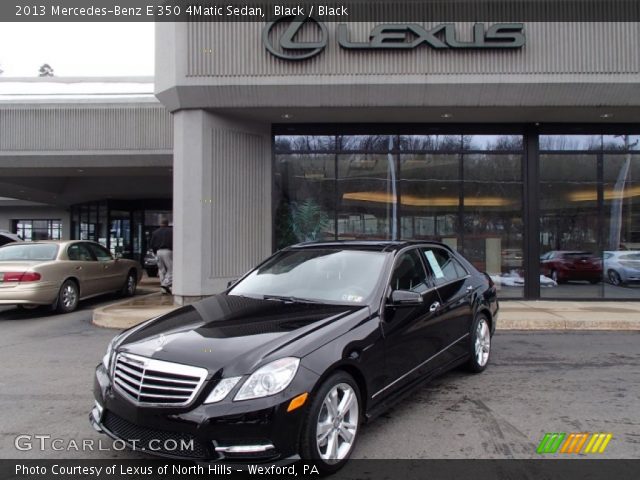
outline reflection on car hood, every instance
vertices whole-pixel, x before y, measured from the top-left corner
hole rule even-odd
[[[207,368],[213,373],[224,367],[226,376],[248,373],[263,361],[290,356],[302,357],[323,344],[348,330],[361,315],[352,315],[360,310],[368,316],[368,308],[364,306],[353,306],[283,302],[275,300],[263,300],[229,295],[216,295],[189,306],[184,307],[154,320],[124,336],[117,350],[164,360]]]

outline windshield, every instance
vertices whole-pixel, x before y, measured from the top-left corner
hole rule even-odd
[[[17,245],[7,245],[1,248],[0,249],[0,261],[41,261],[54,260],[57,254],[58,246],[54,244],[21,244]]]
[[[252,296],[262,298],[270,296],[321,301],[322,302],[363,304],[372,296],[381,274],[386,254],[379,252],[327,249],[304,249],[284,252],[271,259],[232,288],[229,294]]]

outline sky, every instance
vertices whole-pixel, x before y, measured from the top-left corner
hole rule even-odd
[[[38,75],[39,67],[45,63],[53,67],[55,76],[154,76],[154,23],[148,22],[100,23],[96,22],[78,23],[0,23],[0,69],[4,71],[1,77],[34,77]]]

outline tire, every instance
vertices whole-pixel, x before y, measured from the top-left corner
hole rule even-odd
[[[129,297],[134,296],[137,286],[137,275],[135,270],[130,270],[127,275],[125,282],[121,290],[121,296],[125,297]]]
[[[473,373],[479,373],[485,370],[490,360],[491,346],[491,336],[489,322],[487,318],[484,314],[478,314],[473,322],[470,333],[469,352],[470,358],[466,369]]]
[[[79,288],[77,283],[72,280],[66,280],[61,287],[56,301],[54,310],[59,313],[69,313],[77,309],[79,298]]]
[[[322,474],[327,474],[335,472],[345,465],[353,451],[359,431],[362,408],[360,393],[356,382],[348,373],[340,371],[335,373],[325,380],[314,395],[305,420],[303,424],[300,453],[303,459],[314,463]],[[330,405],[339,407],[343,401],[349,402],[349,406],[345,405],[342,412],[338,409],[338,415],[332,415]],[[337,445],[333,453],[338,457],[331,459],[331,445]],[[352,401],[344,400],[347,394],[351,395]],[[320,427],[324,432],[318,433]],[[345,438],[350,436],[350,442]],[[319,440],[320,435],[325,437]]]
[[[611,284],[617,286],[622,286],[624,283],[621,278],[619,273],[614,270],[610,270],[607,272],[607,276]]]

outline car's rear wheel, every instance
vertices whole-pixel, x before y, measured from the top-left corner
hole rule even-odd
[[[135,271],[131,270],[128,273],[123,286],[121,290],[121,295],[125,297],[130,297],[134,295],[137,287],[137,275]]]
[[[309,409],[302,434],[301,453],[303,459],[313,461],[323,473],[332,473],[342,468],[352,453],[357,437],[360,423],[361,401],[358,387],[354,379],[345,372],[337,372],[328,378],[321,386],[316,393]]]
[[[58,295],[55,307],[55,310],[60,313],[68,313],[73,311],[77,308],[79,300],[79,289],[77,283],[72,280],[66,280],[62,285]]]
[[[619,286],[623,284],[622,280],[619,274],[614,270],[609,270],[608,273],[608,277],[609,281],[612,285]]]
[[[478,314],[474,320],[470,333],[470,339],[469,348],[470,358],[467,367],[469,371],[476,373],[483,372],[486,368],[490,359],[491,347],[491,337],[490,326],[487,317],[483,314]]]

